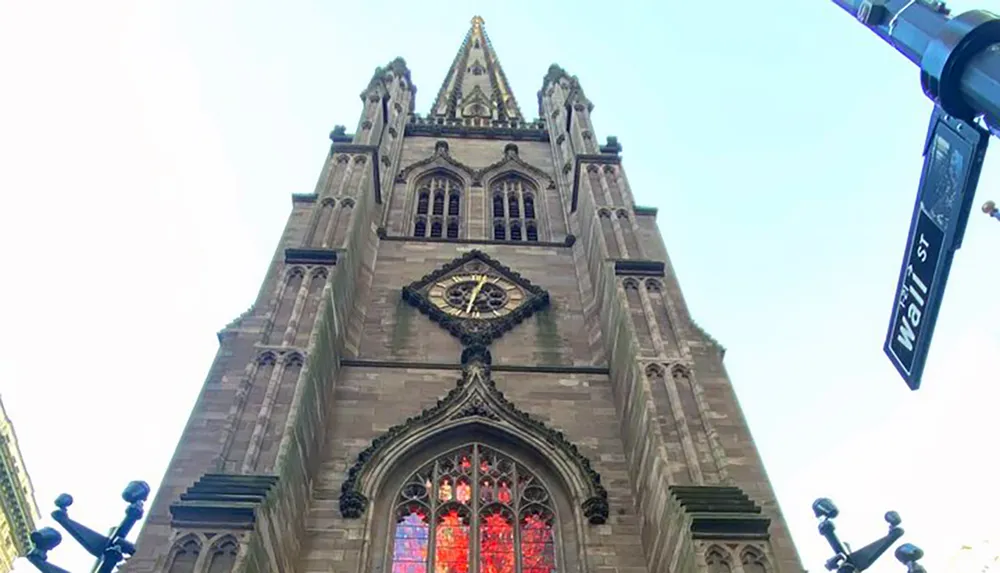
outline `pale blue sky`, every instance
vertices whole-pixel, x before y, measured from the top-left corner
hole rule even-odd
[[[0,240],[3,256],[0,392],[18,431],[44,514],[64,489],[78,498],[71,514],[99,529],[117,523],[124,508],[118,494],[129,479],[159,480],[217,348],[216,332],[251,304],[290,208],[289,194],[313,191],[334,124],[357,125],[362,90],[376,67],[401,54],[413,72],[419,112],[426,112],[475,13],[481,15],[524,113],[534,116],[541,79],[553,61],[578,76],[594,108],[597,136],[617,135],[637,202],[659,208],[659,224],[694,316],[728,349],[726,363],[808,570],[820,572],[829,552],[816,532],[810,502],[823,494],[841,505],[840,531],[856,548],[884,533],[883,511],[900,510],[909,540],[927,549],[927,567],[940,570],[961,543],[996,535],[988,515],[1000,509],[997,497],[979,495],[995,477],[997,431],[990,419],[997,401],[997,309],[999,224],[977,210],[988,197],[1000,201],[1000,157],[990,152],[963,248],[957,255],[922,390],[911,394],[881,352],[922,159],[920,155],[931,105],[920,92],[917,69],[827,0],[688,2],[280,2],[109,1],[5,3],[0,10],[0,190]],[[73,571],[84,571],[92,561],[68,539],[52,559]],[[989,0],[953,0],[956,11],[989,5]],[[902,571],[889,556],[872,571]]]

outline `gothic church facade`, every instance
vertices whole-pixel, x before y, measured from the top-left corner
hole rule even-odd
[[[648,572],[799,573],[800,562],[722,362],[724,350],[692,321],[656,224],[656,209],[635,205],[615,138],[599,145],[590,120],[592,106],[578,80],[553,64],[538,91],[538,119],[528,120],[511,90],[480,18],[476,17],[427,116],[414,113],[415,86],[402,58],[378,69],[361,95],[364,110],[353,134],[337,128],[315,192],[293,195],[291,214],[257,301],[219,334],[219,351],[137,541],[138,550],[123,569],[130,573],[327,572],[350,573],[644,573]]]

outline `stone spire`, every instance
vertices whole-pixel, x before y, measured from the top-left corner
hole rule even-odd
[[[434,102],[431,112],[431,116],[451,118],[476,117],[501,121],[520,120],[522,115],[494,50],[484,29],[484,20],[476,15],[471,21],[471,28],[466,36]]]

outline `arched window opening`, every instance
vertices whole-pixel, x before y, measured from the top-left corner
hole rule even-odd
[[[433,215],[444,215],[444,191],[437,191],[434,196],[433,207]]]
[[[534,242],[538,242],[538,236],[537,229],[536,225],[532,223],[528,223],[526,226],[526,236],[528,241]]]
[[[425,190],[421,190],[418,196],[417,211],[417,215],[428,215],[429,191]]]
[[[440,171],[436,171],[422,177],[415,182],[417,193],[415,197],[414,220],[414,236],[420,238],[443,238],[458,239],[461,226],[463,184],[451,174]]]
[[[200,542],[195,537],[188,537],[182,541],[176,546],[169,566],[168,573],[193,573],[195,566],[197,563],[201,548]]]
[[[748,546],[744,551],[741,557],[741,562],[745,573],[767,573],[766,558],[758,551]]]
[[[234,539],[230,537],[217,544],[212,552],[207,573],[230,573],[235,564],[238,551],[238,545]]]
[[[511,240],[518,241],[522,240],[521,229],[519,222],[512,222],[510,226],[510,236]]]
[[[505,223],[501,220],[494,223],[494,240],[506,240],[506,232]]]
[[[479,444],[472,444],[444,455],[412,475],[402,488],[396,500],[394,533],[392,537],[392,573],[556,573],[556,553],[555,516],[551,496],[543,483],[526,468],[503,454]]]
[[[502,193],[498,193],[494,194],[493,201],[493,209],[494,217],[504,217],[504,199]]]
[[[541,234],[541,230],[538,223],[534,223],[529,230],[528,221],[536,221],[538,217],[535,202],[536,188],[524,178],[515,174],[511,174],[491,185],[492,201],[492,214],[494,221],[494,239],[501,240],[501,235],[507,234],[498,232],[498,228],[509,229],[509,239],[518,241],[525,240],[537,242]],[[504,223],[498,226],[498,222]]]
[[[514,218],[520,218],[519,202],[518,200],[519,198],[517,194],[512,193],[508,198],[509,207],[508,210],[509,217]]]
[[[706,553],[705,557],[707,566],[709,573],[731,573],[732,569],[730,564],[728,555],[721,548],[713,546]]]

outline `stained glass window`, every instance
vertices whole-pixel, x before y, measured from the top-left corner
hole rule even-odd
[[[445,454],[412,475],[403,487],[397,499],[392,554],[392,573],[556,573],[556,541],[553,505],[547,489],[527,468],[501,453],[480,444],[474,444]]]

